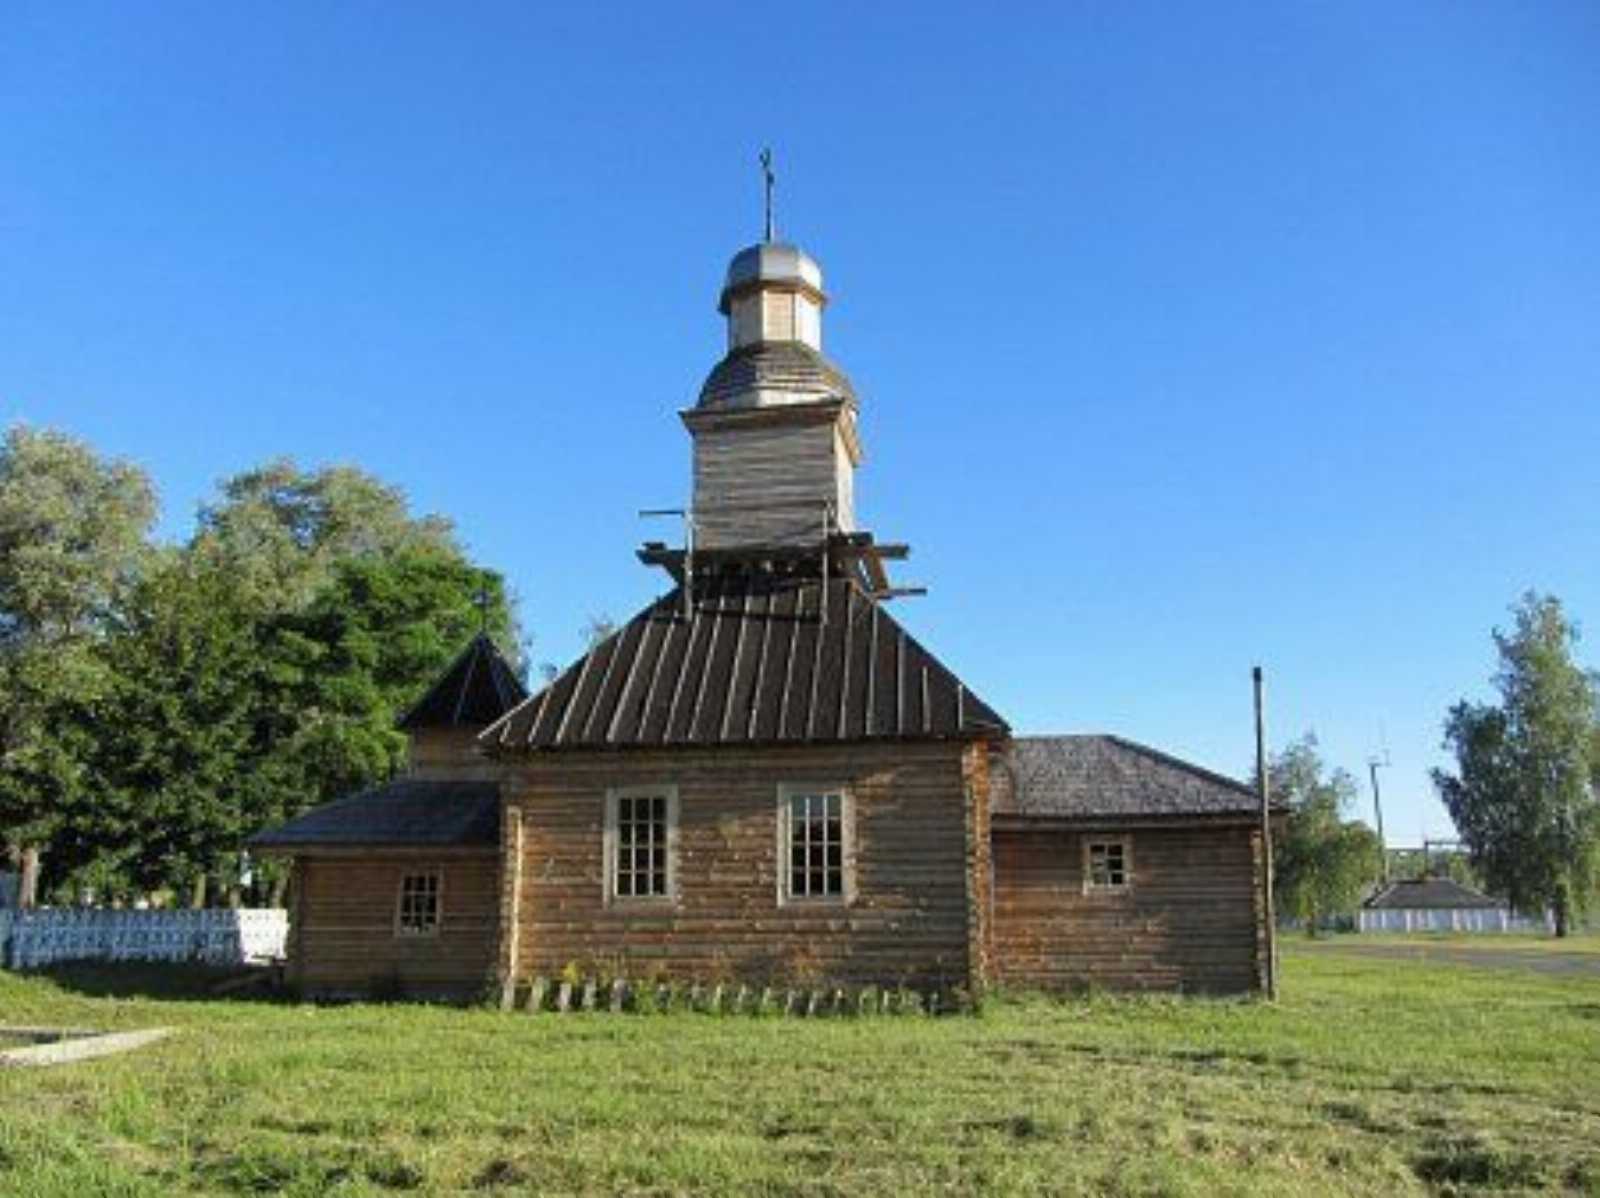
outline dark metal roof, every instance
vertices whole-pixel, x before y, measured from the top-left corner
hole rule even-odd
[[[402,779],[320,806],[275,829],[256,834],[247,844],[257,848],[289,848],[328,845],[375,846],[492,846],[498,843],[499,817],[499,789],[495,782]]]
[[[1259,801],[1254,791],[1243,783],[1183,761],[1143,745],[1106,734],[1015,738],[993,752],[990,759],[992,814],[1059,818],[1241,816],[1259,814]]]
[[[1490,909],[1505,908],[1507,904],[1446,877],[1401,880],[1391,883],[1369,898],[1363,905],[1375,909]]]
[[[403,730],[433,727],[471,726],[480,728],[492,722],[527,697],[528,692],[487,634],[479,633],[424,696],[400,718],[398,726]]]
[[[850,382],[843,372],[819,352],[804,343],[793,341],[759,342],[733,350],[714,367],[702,386],[698,402],[698,408],[738,407],[741,398],[756,390],[794,393],[797,400],[822,400],[832,398],[854,402],[856,397]]]
[[[537,750],[757,743],[807,743],[872,739],[935,739],[1004,735],[1006,723],[850,580],[781,575],[760,571],[697,582],[693,613],[687,616],[678,590],[645,609],[544,688],[479,735],[479,742],[493,750]]]

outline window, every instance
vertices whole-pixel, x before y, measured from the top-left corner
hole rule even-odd
[[[1084,860],[1084,887],[1086,892],[1120,891],[1129,888],[1132,876],[1131,847],[1128,840],[1124,839],[1091,840],[1085,841]]]
[[[436,872],[407,874],[402,877],[399,895],[396,927],[397,935],[421,936],[438,934],[441,914],[442,876]]]
[[[669,899],[675,893],[677,797],[672,787],[613,790],[607,795],[606,866],[608,900]]]
[[[843,790],[813,787],[787,787],[780,789],[780,876],[784,900],[847,900],[851,893],[848,797]]]

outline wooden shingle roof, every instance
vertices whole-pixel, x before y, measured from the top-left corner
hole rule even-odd
[[[481,733],[478,742],[494,752],[763,743],[808,743],[877,739],[934,739],[1002,736],[1005,721],[927,651],[852,580],[777,575],[758,571],[698,584],[693,609],[687,615],[678,590],[649,606],[554,680]]]
[[[990,773],[993,815],[1069,819],[1176,817],[1245,817],[1259,814],[1259,801],[1254,791],[1245,784],[1132,741],[1108,735],[1018,737],[991,753]]]
[[[728,407],[757,390],[784,393],[815,400],[832,399],[855,402],[855,395],[851,383],[841,370],[818,351],[799,341],[764,341],[733,349],[715,366],[704,382],[698,400],[698,408],[705,409]]]
[[[401,730],[464,726],[480,728],[492,722],[527,697],[528,692],[487,634],[478,633],[435,684],[397,722]]]

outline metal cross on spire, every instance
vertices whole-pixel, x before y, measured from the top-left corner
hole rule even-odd
[[[758,156],[763,170],[765,190],[765,223],[764,240],[769,243],[774,240],[774,216],[773,195],[775,176],[772,166],[773,157],[770,148],[764,148]]]
[[[473,598],[473,605],[478,609],[480,617],[480,633],[487,635],[490,617],[490,609],[493,603],[493,595],[485,578]]]

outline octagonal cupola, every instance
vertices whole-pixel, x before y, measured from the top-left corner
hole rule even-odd
[[[747,247],[734,256],[729,266],[718,309],[727,317],[728,349],[732,351],[762,342],[797,342],[821,351],[821,313],[827,302],[817,262],[794,244],[769,241]]]

